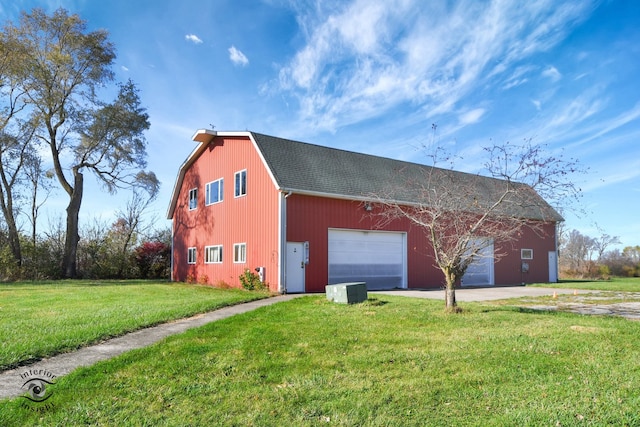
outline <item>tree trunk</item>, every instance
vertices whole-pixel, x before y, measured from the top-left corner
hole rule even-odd
[[[38,182],[32,182],[33,187],[31,203],[31,218],[32,222],[31,237],[31,241],[34,251],[34,255],[35,253],[36,246],[37,240],[37,219],[38,213],[37,198]]]
[[[129,245],[132,239],[132,237],[136,227],[136,225],[130,225],[129,231],[127,229],[125,241],[120,256],[119,266],[117,274],[118,278],[124,278],[124,271],[127,258],[127,253]]]
[[[457,305],[455,293],[455,285],[457,281],[457,276],[453,273],[448,270],[445,274],[446,287],[445,290],[445,311],[449,313],[457,313],[462,311]]]
[[[9,246],[16,265],[19,268],[22,264],[22,255],[19,234],[15,220],[13,209],[13,200],[10,187],[6,193],[0,188],[0,206],[6,221],[8,236]],[[3,179],[3,184],[6,183]]]
[[[455,307],[457,307],[457,305],[455,293],[455,288],[453,287],[449,287],[447,284],[447,288],[445,290],[445,306],[447,311],[455,311]]]
[[[8,236],[9,244],[15,264],[18,268],[22,266],[22,256],[20,239],[18,230],[14,220],[11,215],[7,221]]]
[[[77,248],[79,240],[79,213],[81,205],[83,193],[83,174],[74,168],[74,182],[73,191],[71,192],[69,204],[66,210],[67,214],[66,230],[65,245],[62,264],[62,271],[65,278],[77,278]]]

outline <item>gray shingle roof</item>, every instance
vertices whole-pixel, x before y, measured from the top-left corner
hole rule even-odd
[[[425,200],[421,195],[425,189],[443,184],[459,188],[470,201],[469,206],[477,205],[486,206],[496,200],[504,191],[507,181],[456,171],[435,168],[428,166],[305,143],[251,132],[254,139],[281,190],[302,192],[360,200],[368,199],[375,195],[402,202],[412,203]],[[526,218],[555,221],[561,221],[562,217],[531,188],[523,184],[514,183],[521,189],[520,193],[528,195],[526,201],[512,199],[505,205],[511,215]]]

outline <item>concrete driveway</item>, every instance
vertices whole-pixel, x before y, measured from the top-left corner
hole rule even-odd
[[[460,288],[456,290],[456,301],[461,302],[484,301],[526,297],[552,296],[554,292],[558,295],[565,294],[574,294],[575,291],[571,289],[565,289],[534,287],[518,286],[511,286],[508,287]],[[399,290],[379,291],[369,291],[369,294],[383,294],[412,297],[444,300],[444,289],[431,290],[413,290],[397,289]],[[577,290],[578,294],[593,293],[593,291],[583,290]]]
[[[626,292],[609,292],[603,293],[599,291],[515,286],[507,287],[467,288],[456,289],[456,302],[486,301],[512,298],[549,296],[566,294],[579,295],[572,300],[555,300],[543,305],[536,305],[524,304],[523,306],[533,310],[550,311],[555,310],[587,315],[620,316],[631,320],[640,321],[640,302],[636,301],[640,298],[640,293]],[[395,295],[419,298],[426,298],[444,300],[444,290],[392,290],[390,291],[372,291],[368,294],[380,294]],[[622,302],[616,302],[626,296],[634,301]],[[606,300],[613,299],[612,303]]]

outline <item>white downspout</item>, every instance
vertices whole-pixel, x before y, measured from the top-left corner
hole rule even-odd
[[[171,250],[170,259],[170,281],[173,282],[174,280],[174,222],[172,217],[171,224],[171,247],[170,252]]]
[[[287,293],[286,282],[286,262],[287,244],[286,240],[287,234],[287,199],[292,195],[292,191],[290,190],[285,193],[284,190],[280,193],[281,200],[280,201],[280,238],[281,242],[280,246],[281,250],[280,273],[280,277],[279,292],[284,294]]]

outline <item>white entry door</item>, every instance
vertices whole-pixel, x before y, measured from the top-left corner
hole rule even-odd
[[[287,242],[285,281],[286,293],[305,293],[305,248],[304,243],[292,242]]]
[[[552,283],[556,283],[558,280],[558,275],[557,266],[558,268],[557,259],[557,254],[555,251],[551,251],[549,252],[548,252],[549,274],[549,282]]]

